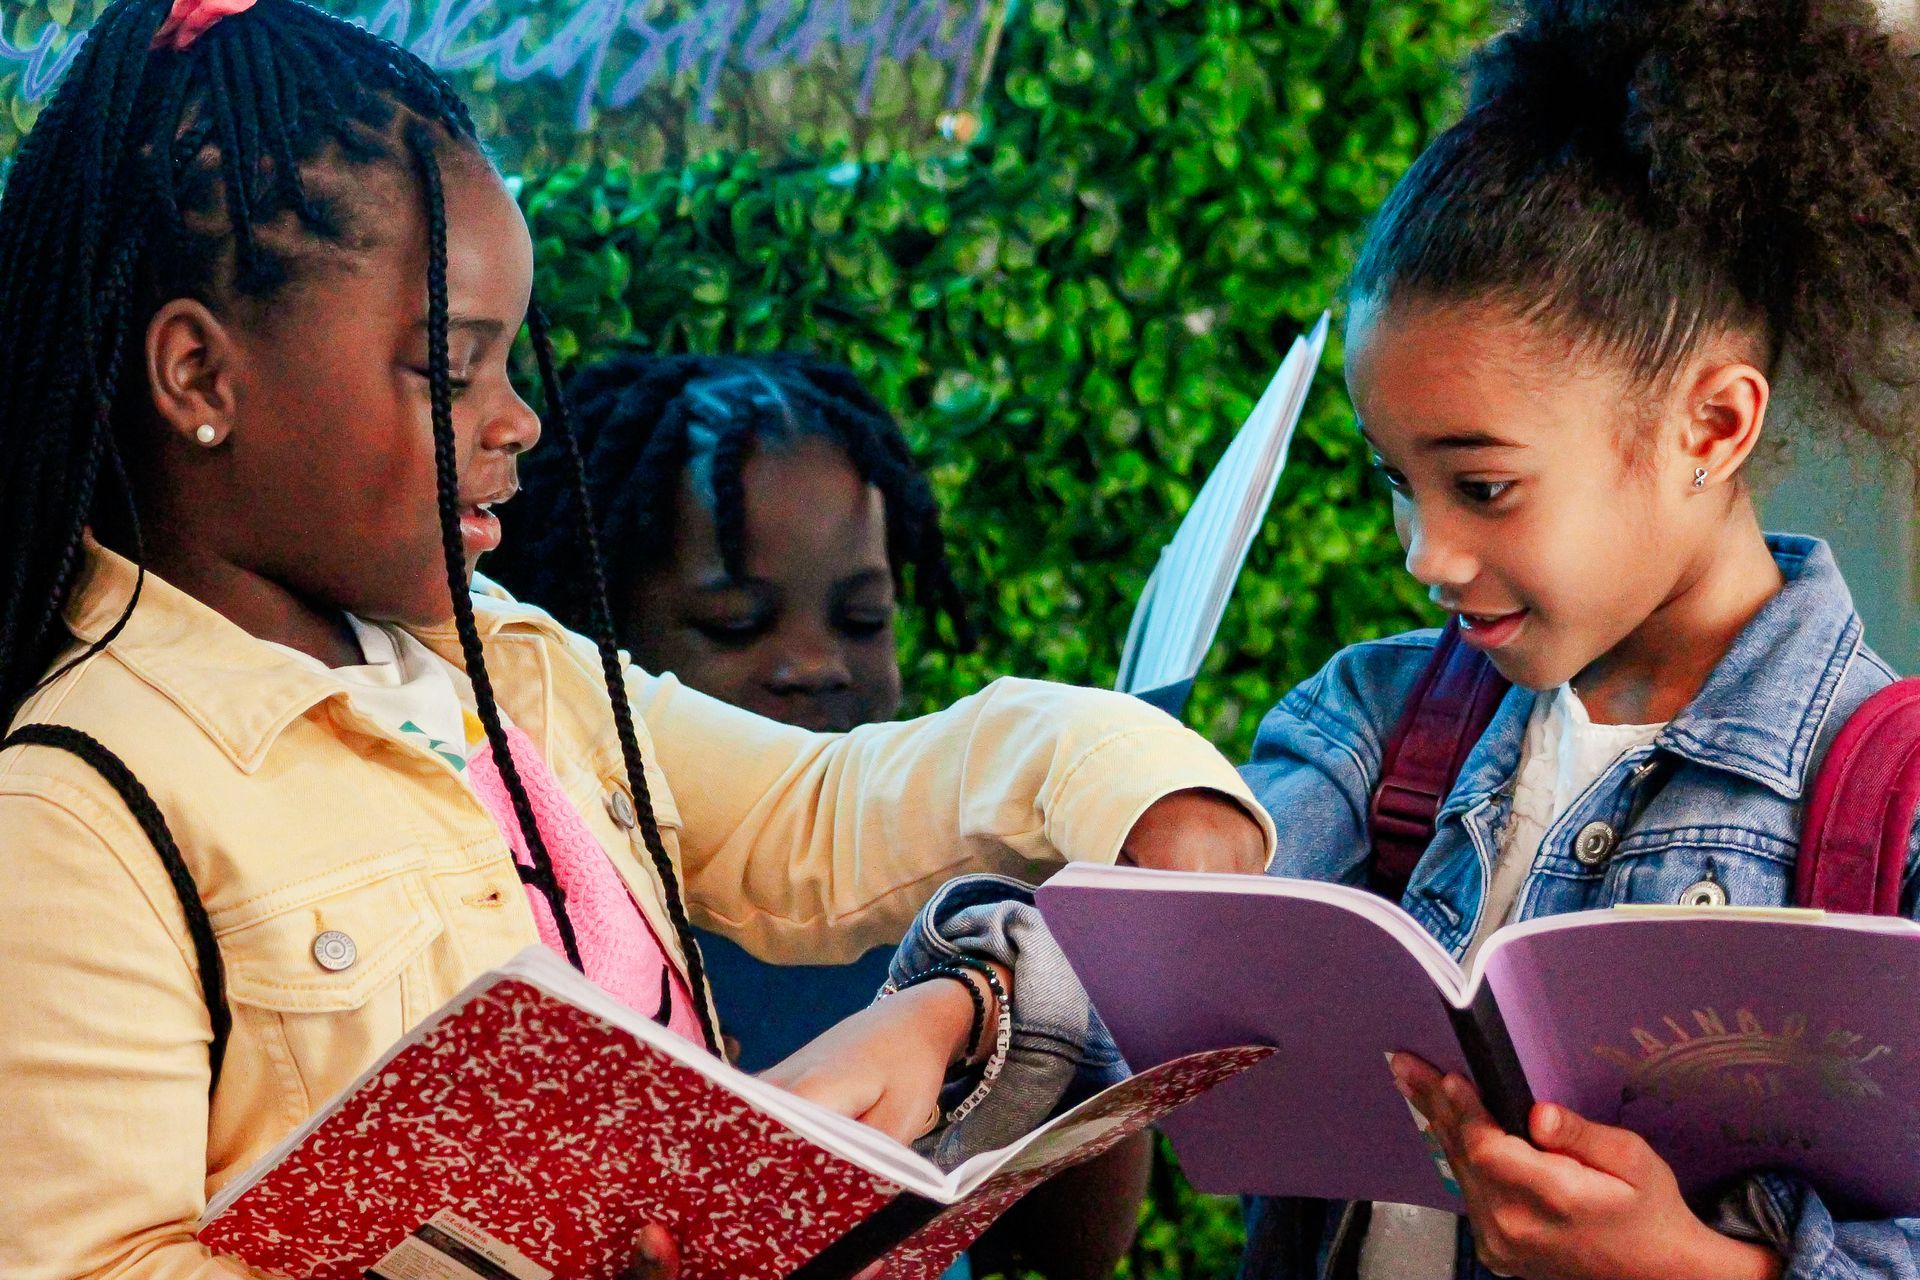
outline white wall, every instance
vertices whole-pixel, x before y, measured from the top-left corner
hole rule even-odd
[[[1902,674],[1920,673],[1920,605],[1915,588],[1920,569],[1916,556],[1916,519],[1913,482],[1905,464],[1874,457],[1863,450],[1849,458],[1803,449],[1781,480],[1760,499],[1762,522],[1768,530],[1816,534],[1831,543],[1863,620],[1867,642]]]

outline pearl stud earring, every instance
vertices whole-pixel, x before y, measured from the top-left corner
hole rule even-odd
[[[210,423],[206,423],[199,426],[195,432],[195,438],[202,446],[210,446],[215,443],[218,433],[216,427]]]

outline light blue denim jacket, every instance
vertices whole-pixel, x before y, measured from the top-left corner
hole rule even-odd
[[[1522,919],[1633,902],[1672,903],[1704,883],[1714,883],[1737,905],[1781,905],[1791,902],[1803,791],[1846,716],[1895,675],[1864,643],[1849,593],[1825,543],[1803,536],[1768,538],[1786,585],[1742,631],[1698,695],[1647,747],[1628,752],[1586,790],[1547,832],[1519,900]],[[1273,874],[1361,883],[1369,853],[1366,817],[1384,746],[1438,635],[1428,630],[1353,646],[1287,695],[1265,718],[1244,775],[1282,832]],[[943,1163],[1006,1140],[1071,1098],[1123,1074],[1126,1068],[1039,921],[1025,886],[999,877],[972,877],[950,884],[931,902],[895,958],[896,977],[921,971],[955,948],[1007,959],[1016,969],[1016,1052],[987,1104],[931,1144]],[[1507,695],[1440,810],[1435,834],[1401,904],[1458,958],[1478,924],[1535,694],[1516,688]],[[1769,1174],[1735,1189],[1716,1210],[1722,1230],[1766,1240],[1788,1256],[1790,1280],[1872,1276],[1920,1280],[1920,1220],[1837,1220],[1811,1186]],[[1243,1276],[1263,1280],[1305,1280],[1328,1271],[1354,1218],[1343,1206],[1293,1200],[1251,1203]],[[1604,859],[1585,863],[1574,853],[1575,836],[1596,822],[1618,835]],[[1483,1279],[1463,1227],[1459,1276]],[[1903,910],[1913,914],[1915,856],[1910,852]]]

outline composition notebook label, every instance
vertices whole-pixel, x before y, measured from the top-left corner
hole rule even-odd
[[[550,1280],[554,1274],[452,1212],[443,1210],[417,1229],[364,1273],[368,1280]]]

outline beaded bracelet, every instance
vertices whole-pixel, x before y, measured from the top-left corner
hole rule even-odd
[[[972,981],[965,976],[967,969],[980,973],[997,1001],[994,1047],[983,1068],[980,1082],[968,1096],[945,1114],[944,1123],[948,1125],[958,1123],[982,1103],[1005,1066],[1011,1043],[1012,1019],[1010,998],[997,972],[988,963],[961,953],[924,973],[899,984],[889,981],[880,989],[879,999],[937,976],[955,979],[967,987],[975,1001],[978,1018],[974,1036],[968,1046],[970,1055],[979,1042],[979,1031],[984,1031],[984,1002]]]
[[[993,1051],[985,1063],[979,1085],[946,1115],[946,1123],[950,1126],[962,1120],[984,1101],[1004,1067],[1010,1050],[1012,1029],[1011,999],[997,972],[988,962],[961,952],[950,958],[948,965],[978,972],[995,996],[997,1006],[996,1031]]]

